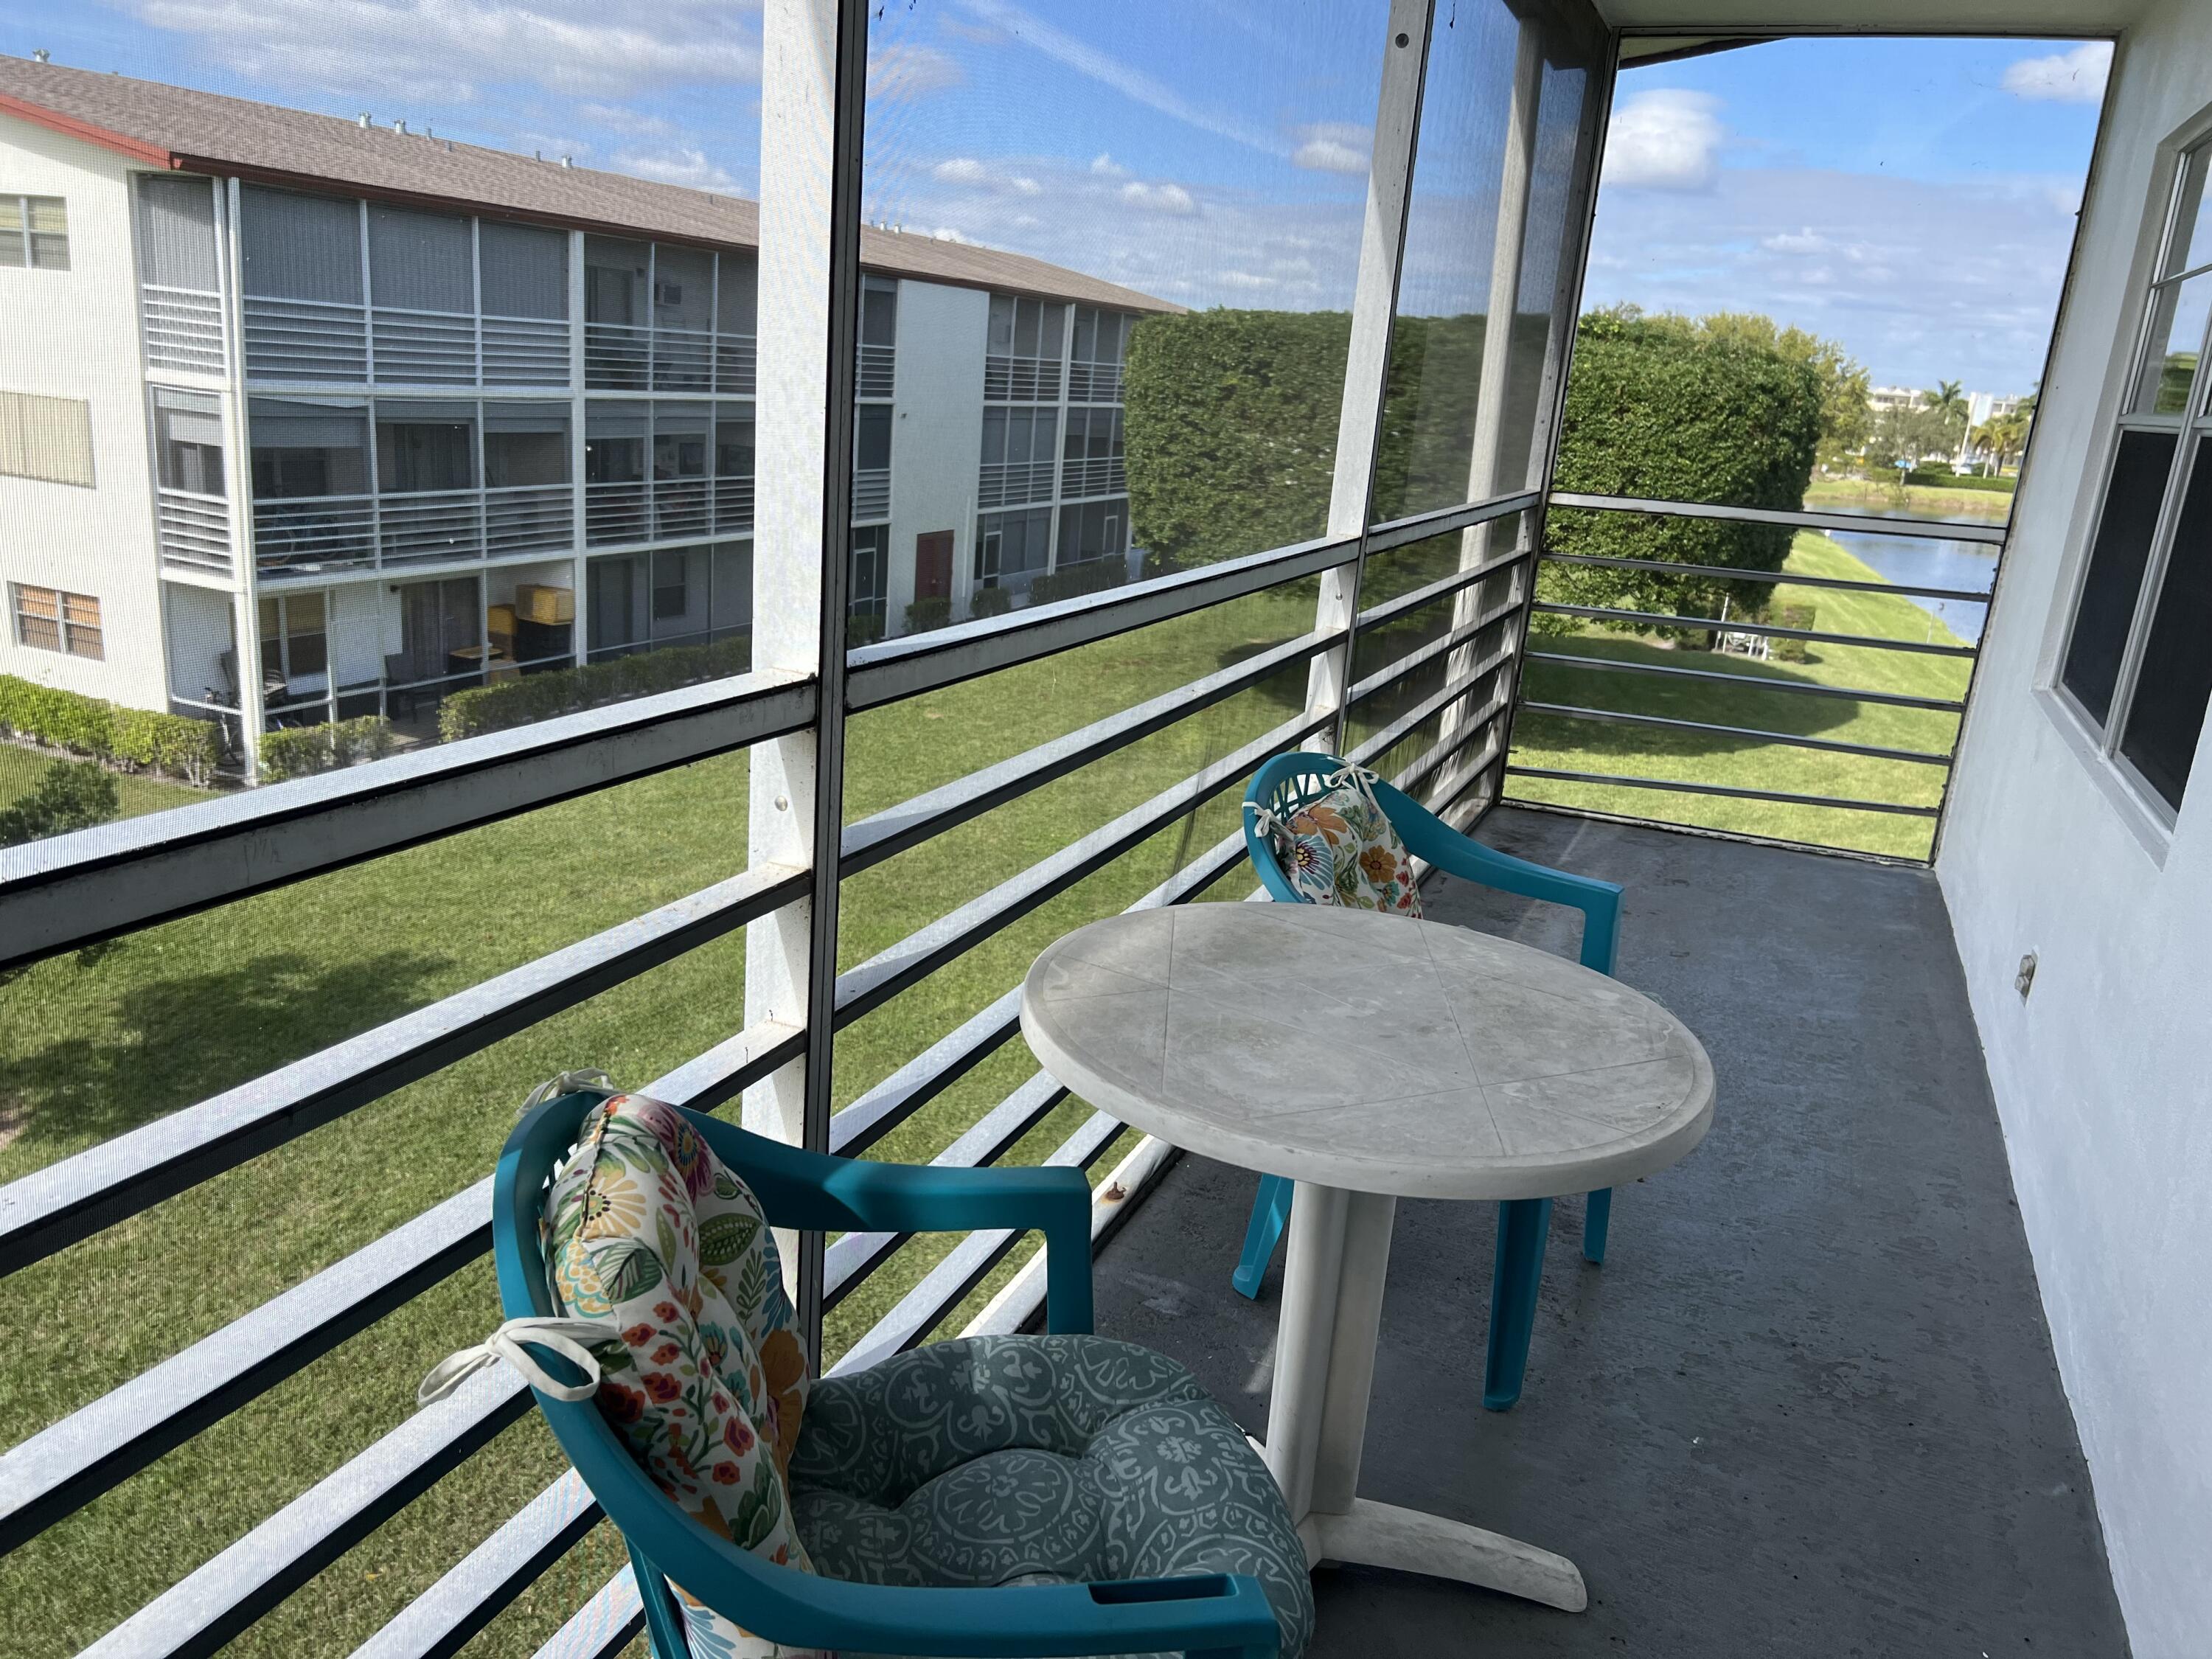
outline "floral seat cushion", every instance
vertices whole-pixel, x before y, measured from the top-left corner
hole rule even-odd
[[[1326,792],[1282,815],[1249,805],[1273,843],[1278,864],[1291,886],[1305,902],[1378,910],[1419,918],[1423,911],[1407,848],[1368,786],[1371,773],[1347,765],[1326,779]]]
[[[1232,1419],[1174,1361],[1137,1346],[1091,1335],[964,1339],[940,1343],[814,1385],[789,1477],[796,1525],[817,1571],[840,1578],[891,1585],[977,1587],[1105,1581],[1213,1572],[1252,1574],[1261,1580],[1279,1622],[1281,1659],[1298,1659],[1313,1627],[1308,1559],[1276,1483]]]
[[[807,1569],[806,1553],[791,1522],[785,1474],[799,1437],[810,1382],[772,1232],[753,1194],[714,1153],[678,1110],[643,1096],[614,1095],[585,1117],[575,1152],[549,1194],[546,1249],[554,1291],[570,1316],[612,1322],[621,1339],[594,1346],[601,1373],[596,1403],[659,1487],[696,1521],[737,1544],[779,1563]]]

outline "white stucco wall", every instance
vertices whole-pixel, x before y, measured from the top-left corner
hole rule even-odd
[[[2113,368],[2134,327],[2130,295],[2159,143],[2212,100],[2212,4],[2164,0],[2130,34],[2117,71],[2080,252],[1982,665],[1937,869],[1955,927],[2060,1368],[2091,1469],[2116,1584],[2137,1659],[2200,1659],[2212,1652],[2212,727],[2198,750],[2190,793],[2170,841],[2152,830],[2086,746],[2072,740],[2048,693],[2115,392]],[[2021,957],[2039,957],[2032,995],[2024,1003],[2013,988]]]
[[[0,191],[65,198],[70,263],[66,272],[0,267],[0,389],[88,401],[94,449],[94,488],[0,476],[0,582],[18,581],[92,595],[100,601],[106,659],[94,660],[15,645],[12,617],[0,623],[0,672],[142,708],[167,707],[144,387],[136,322],[136,273],[126,161],[108,151],[0,114]]]
[[[989,295],[984,291],[904,280],[900,283],[892,445],[892,514],[886,612],[888,632],[903,632],[905,610],[915,596],[915,538],[932,532],[954,532],[952,592],[957,613],[972,574],[975,486],[979,472]]]

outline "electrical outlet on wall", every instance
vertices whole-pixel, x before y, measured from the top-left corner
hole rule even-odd
[[[2031,951],[2022,956],[2014,980],[2014,988],[2024,1003],[2031,994],[2038,966],[2038,957],[2036,952]]]

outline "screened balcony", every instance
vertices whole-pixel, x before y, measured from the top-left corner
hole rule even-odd
[[[1239,797],[1261,763],[1298,747],[1340,752],[1500,850],[1626,886],[1621,975],[1698,1033],[1719,1075],[1718,1127],[1692,1159],[1620,1192],[1604,1267],[1578,1259],[1579,1199],[1560,1200],[1523,1401],[1506,1415],[1479,1407],[1497,1213],[1488,1204],[1404,1203],[1384,1310],[1364,1491],[1572,1554],[1592,1599],[1573,1615],[1438,1579],[1323,1566],[1314,1654],[2128,1652],[2129,1632],[2031,1236],[1993,1079],[1992,946],[1930,867],[1947,823],[2014,846],[1990,799],[1949,821],[1994,581],[1875,580],[1798,556],[1800,537],[2009,546],[2014,527],[1640,492],[1636,477],[1564,478],[1561,435],[1607,114],[1628,37],[1583,0],[1328,8],[1264,33],[1268,88],[1353,77],[1359,118],[1230,137],[1289,178],[1284,240],[1089,142],[1061,183],[1132,228],[1091,284],[1162,275],[1195,239],[1261,291],[1325,265],[1338,310],[984,298],[951,237],[939,292],[898,296],[898,357],[860,258],[865,184],[946,178],[1026,211],[1021,179],[873,153],[934,18],[768,0],[762,255],[787,303],[729,327],[730,254],[582,233],[586,384],[580,477],[496,483],[493,400],[281,392],[253,400],[253,526],[265,574],[498,551],[494,498],[558,491],[583,665],[482,689],[483,722],[405,753],[0,852],[0,994],[34,999],[42,1023],[0,1134],[0,1303],[34,1365],[0,1441],[0,1582],[37,1615],[40,1653],[635,1654],[644,1613],[621,1545],[508,1370],[418,1409],[416,1378],[493,1324],[489,1170],[526,1091],[573,1066],[822,1152],[955,1169],[1040,1163],[1089,1172],[1100,1331],[1167,1352],[1264,1437],[1281,1266],[1249,1303],[1229,1286],[1254,1178],[1137,1133],[1040,1070],[1020,1034],[1018,984],[1041,949],[1095,918],[1255,896]],[[813,1356],[834,1373],[952,1335],[1036,1328],[1044,1261],[1030,1235],[799,1237],[792,1283]],[[984,445],[914,409],[934,461],[891,483],[896,379],[951,361]],[[1431,874],[1424,902],[1438,920],[1571,955],[1572,921]],[[418,582],[425,677],[525,592],[469,575]],[[1706,565],[1680,555],[1714,523],[1793,556]],[[1836,769],[1775,786],[1735,768],[1749,750]],[[1681,583],[1633,604],[1576,586],[1595,572]],[[361,640],[388,639],[381,582],[350,585]],[[248,291],[248,350],[277,351],[279,317]],[[1085,20],[1133,53],[1151,22]],[[1954,607],[1899,621],[1865,599]],[[2039,1019],[2074,969],[2054,951]],[[963,70],[1000,97],[987,50]]]

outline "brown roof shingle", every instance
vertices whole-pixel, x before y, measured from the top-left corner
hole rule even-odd
[[[0,55],[0,110],[76,136],[157,166],[314,186],[338,186],[371,196],[455,207],[577,227],[750,248],[758,245],[758,206],[753,201],[412,133],[161,83]],[[1149,295],[1028,256],[965,243],[866,228],[861,263],[870,270],[956,285],[1023,292],[1142,312],[1181,309]]]

